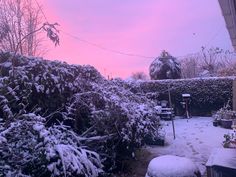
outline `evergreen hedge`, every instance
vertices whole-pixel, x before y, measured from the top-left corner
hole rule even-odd
[[[205,116],[209,116],[214,111],[219,109],[229,102],[232,107],[233,89],[233,81],[236,77],[213,77],[209,78],[205,78],[183,79],[167,80],[151,81],[140,81],[135,84],[129,81],[126,86],[128,88],[134,93],[139,94],[154,95],[153,99],[157,101],[164,100],[168,100],[168,86],[170,91],[171,95],[172,102],[174,106],[176,114],[179,115],[183,115],[183,108],[180,102],[182,101],[182,94],[187,93],[191,94],[191,111],[192,115]]]

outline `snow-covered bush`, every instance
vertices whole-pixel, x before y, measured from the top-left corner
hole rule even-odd
[[[70,117],[74,117],[77,123],[76,127],[86,132],[86,136],[91,136],[95,134],[99,137],[96,142],[104,145],[96,147],[96,152],[107,153],[110,157],[105,159],[110,169],[116,166],[115,162],[122,162],[122,159],[134,156],[135,149],[143,144],[146,136],[155,138],[158,136],[159,118],[155,109],[155,104],[144,96],[136,95],[129,90],[125,89],[125,82],[117,79],[118,80],[106,81],[102,83],[93,83],[93,92],[77,93],[73,98],[69,109],[70,111]],[[110,147],[108,148],[100,148],[102,147]],[[102,140],[106,139],[106,141]]]
[[[224,134],[224,141],[222,143],[223,147],[226,148],[232,148],[236,149],[236,131],[234,131],[234,132],[226,134]]]
[[[48,128],[45,127],[45,119],[32,113],[30,114],[23,114],[7,125],[8,124],[2,125],[0,132],[0,173],[5,176],[78,176],[98,176],[102,171],[102,165],[98,154],[86,149],[82,145],[80,141],[81,138],[68,128],[62,125],[53,126]]]
[[[213,114],[213,118],[217,121],[220,121],[222,119],[227,119],[229,120],[236,119],[236,111],[231,110],[229,105],[227,103],[227,105],[223,107],[217,111],[215,112],[217,113]]]
[[[9,53],[0,53],[0,67],[1,71],[0,84],[1,89],[0,91],[1,99],[5,99],[4,103],[6,108],[8,106],[13,111],[13,115],[23,109],[19,106],[19,102],[23,104],[26,112],[36,108],[41,115],[49,115],[55,112],[51,117],[49,123],[53,123],[58,119],[63,119],[61,112],[65,111],[65,105],[76,92],[85,92],[91,89],[91,85],[90,82],[99,82],[103,79],[96,69],[90,66],[69,65],[65,63],[57,61],[48,61],[41,58],[28,58],[21,56],[16,56],[15,66],[14,70],[15,74],[14,79],[11,75],[11,63],[10,59],[13,54]],[[10,102],[7,105],[6,102]]]
[[[160,57],[156,58],[151,64],[149,68],[149,70],[150,78],[153,80],[172,79],[176,79],[181,78],[181,66],[177,59],[170,55],[165,51],[163,51]]]
[[[84,156],[86,163],[90,161],[98,170],[102,167],[96,165],[92,158],[99,160],[95,154],[98,153],[102,162],[105,172],[112,170],[121,164],[123,159],[134,157],[135,149],[143,145],[145,136],[153,138],[158,137],[159,123],[159,118],[154,109],[155,103],[145,95],[141,94],[136,94],[129,88],[127,83],[121,80],[114,80],[110,81],[103,78],[95,68],[90,66],[70,65],[62,62],[54,61],[48,61],[41,58],[29,58],[17,55],[15,58],[14,73],[14,78],[11,74],[12,70],[11,59],[13,54],[2,52],[0,56],[0,117],[3,123],[2,131],[6,131],[11,123],[16,123],[21,122],[19,126],[28,126],[18,132],[28,136],[23,136],[11,137],[9,141],[22,141],[34,141],[36,134],[31,120],[28,124],[22,122],[21,116],[33,113],[38,116],[44,117],[43,123],[38,120],[33,123],[43,124],[46,130],[54,139],[52,142],[53,149],[61,158],[68,156],[75,161],[71,162],[66,159],[57,166],[58,171],[71,175],[75,174],[73,164],[79,162],[74,156],[79,156],[85,152],[88,156]],[[49,165],[47,160],[36,154],[39,160],[36,168],[42,168]],[[35,144],[25,143],[25,147],[29,149],[29,154],[32,155],[36,144],[41,144],[37,138]],[[56,127],[62,124],[67,126],[68,133],[64,139],[62,127]],[[21,163],[16,169],[18,173],[26,174],[23,167]],[[75,144],[72,136],[74,133],[79,136],[79,143]],[[20,156],[24,149],[16,149],[15,154]],[[83,176],[89,172],[81,170]],[[38,171],[29,172],[34,176]],[[8,135],[10,135],[18,130],[14,129]],[[6,147],[1,153],[7,153]],[[64,162],[71,165],[67,166],[63,165]],[[63,139],[63,142],[55,142]],[[75,150],[76,147],[83,150]],[[16,172],[11,168],[10,172]]]

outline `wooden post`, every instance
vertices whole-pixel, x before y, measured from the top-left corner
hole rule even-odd
[[[172,113],[171,111],[171,115],[170,113],[172,124],[173,132],[174,140],[176,138],[175,133],[175,129],[174,122],[172,114]],[[168,90],[169,102],[171,110],[172,111],[172,105],[171,98],[170,89],[170,85],[168,85]]]
[[[233,98],[232,102],[233,106],[233,110],[236,111],[236,79],[233,80],[232,89],[233,94],[232,92],[233,95],[233,97],[232,100]]]

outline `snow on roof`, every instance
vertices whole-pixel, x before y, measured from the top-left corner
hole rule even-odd
[[[236,169],[236,149],[217,148],[213,150],[206,164],[206,166],[210,167],[211,166],[218,166],[225,167],[229,168]]]
[[[190,94],[182,94],[182,97],[190,97]]]

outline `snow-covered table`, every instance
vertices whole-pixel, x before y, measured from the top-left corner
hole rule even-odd
[[[222,148],[218,148],[213,150],[206,164],[207,168],[207,176],[210,177],[222,177],[220,176],[227,177],[232,177],[236,176],[236,149],[228,149]]]
[[[146,177],[197,177],[201,176],[201,175],[197,167],[190,159],[182,157],[180,157],[172,155],[163,155],[165,156],[160,156],[153,159],[151,161],[148,166],[148,171],[147,169]]]

